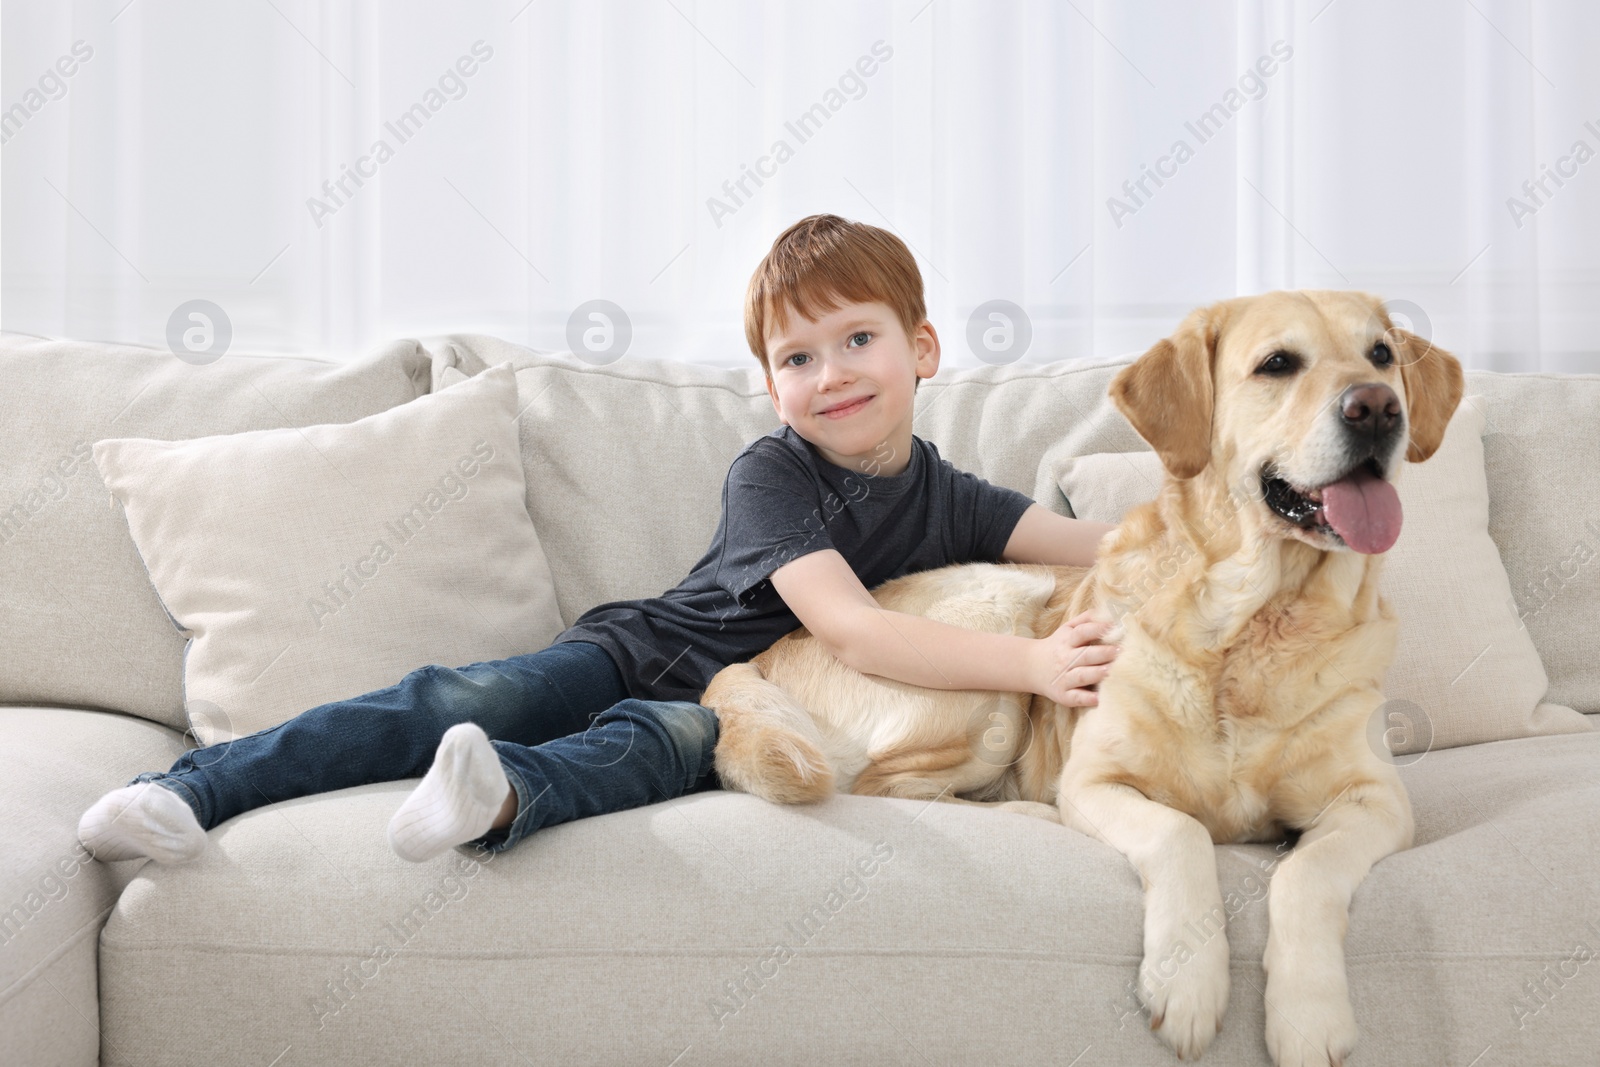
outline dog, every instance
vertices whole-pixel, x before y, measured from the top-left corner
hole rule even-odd
[[[871,591],[879,606],[981,631],[1043,637],[1086,610],[1114,623],[1105,638],[1122,646],[1091,707],[1064,707],[1037,694],[932,690],[851,671],[803,628],[713,677],[701,700],[720,717],[714,765],[724,786],[785,804],[810,803],[836,792],[987,804],[1053,819],[1115,847],[1135,865],[1145,891],[1145,927],[1138,987],[1153,1030],[1183,1059],[1200,1056],[1220,1030],[1229,995],[1229,959],[1213,844],[1299,838],[1270,880],[1266,1043],[1276,1065],[1340,1065],[1357,1040],[1342,946],[1352,892],[1376,861],[1412,845],[1412,808],[1392,762],[1367,740],[1397,639],[1397,618],[1377,590],[1384,553],[1399,534],[1401,510],[1394,486],[1404,462],[1425,462],[1438,448],[1464,388],[1457,358],[1392,322],[1377,297],[1357,292],[1307,290],[1228,299],[1191,312],[1175,331],[1113,377],[1108,397],[1161,459],[1166,474],[1156,499],[1133,509],[1102,539],[1093,568],[974,563],[903,575]]]

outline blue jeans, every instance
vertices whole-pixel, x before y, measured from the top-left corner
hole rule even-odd
[[[310,794],[425,775],[447,728],[471,720],[486,731],[518,800],[514,822],[457,848],[502,851],[540,827],[644,805],[720,786],[712,766],[718,727],[714,712],[696,703],[632,700],[613,658],[598,644],[570,640],[536,652],[452,669],[430,664],[411,672],[395,685],[354,698],[320,705],[267,730],[185,752],[167,772],[144,772],[127,784],[155,780],[178,793],[194,810],[202,828],[209,829],[253,808]]]

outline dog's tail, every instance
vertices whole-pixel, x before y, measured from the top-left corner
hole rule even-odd
[[[729,665],[715,675],[699,701],[717,713],[720,733],[714,753],[714,767],[723,785],[782,805],[818,802],[835,791],[835,774],[823,751],[825,744],[813,717],[787,691],[765,678],[751,662]]]

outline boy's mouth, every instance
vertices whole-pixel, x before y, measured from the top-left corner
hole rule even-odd
[[[820,414],[827,418],[836,419],[849,416],[863,409],[874,397],[869,395],[823,410]]]

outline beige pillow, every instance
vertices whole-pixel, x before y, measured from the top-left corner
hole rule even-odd
[[[524,503],[524,475],[518,447],[516,382],[509,365],[501,365],[459,385],[351,423],[258,431],[177,441],[124,438],[95,442],[92,455],[108,488],[123,506],[129,529],[162,603],[190,640],[184,662],[185,703],[196,738],[208,745],[271,727],[315,706],[392,685],[413,669],[433,663],[452,666],[528,653],[545,647],[561,629],[549,568]]]
[[[120,512],[109,507],[90,453],[94,441],[114,436],[171,439],[352,421],[428,394],[431,357],[413,340],[391,342],[361,360],[339,363],[297,357],[230,354],[206,365],[189,364],[163,349],[7,335],[0,340],[0,578],[6,594],[0,598],[0,703],[86,707],[131,713],[184,730],[182,671],[185,644],[156,597]]]
[[[1400,618],[1398,648],[1384,685],[1386,742],[1395,755],[1517,737],[1591,730],[1589,720],[1569,707],[1545,702],[1548,680],[1537,651],[1509,605],[1510,585],[1498,551],[1488,532],[1488,491],[1484,472],[1482,396],[1465,397],[1452,419],[1440,449],[1425,463],[1406,465],[1397,482],[1404,520],[1401,536],[1384,560],[1380,590]],[[1077,518],[1117,524],[1129,508],[1154,498],[1165,475],[1154,451],[1094,454],[1063,460],[1054,473]]]

